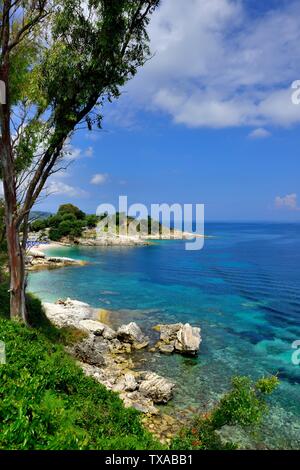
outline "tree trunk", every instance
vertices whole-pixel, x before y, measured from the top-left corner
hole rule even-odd
[[[28,322],[25,295],[26,282],[24,254],[23,249],[20,243],[18,226],[17,228],[14,220],[9,220],[7,216],[6,225],[7,241],[9,261],[10,271],[10,312],[11,318],[23,321],[26,325]]]
[[[10,315],[12,319],[17,319],[28,324],[25,299],[25,262],[22,248],[20,244],[19,233],[21,221],[18,218],[17,194],[15,172],[15,165],[11,143],[10,114],[11,114],[10,105],[9,74],[10,66],[9,46],[10,30],[10,17],[11,1],[7,0],[4,5],[3,12],[2,39],[2,49],[0,73],[0,78],[4,84],[5,94],[5,102],[0,104],[0,124],[1,128],[0,145],[0,152],[5,204],[5,217],[10,276]]]

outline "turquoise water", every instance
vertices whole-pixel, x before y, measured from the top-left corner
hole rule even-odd
[[[53,255],[62,255],[90,261],[90,265],[79,267],[68,267],[56,270],[30,273],[29,288],[45,300],[52,301],[60,297],[69,297],[88,302],[93,306],[113,310],[112,321],[116,326],[124,322],[137,321],[146,332],[155,324],[163,322],[189,322],[202,328],[203,343],[198,359],[155,354],[148,356],[147,367],[168,376],[178,382],[174,400],[167,406],[168,412],[185,415],[200,410],[207,410],[229,386],[231,376],[238,374],[249,375],[254,378],[266,373],[278,373],[281,380],[281,386],[271,399],[271,412],[264,424],[262,435],[248,437],[239,432],[238,437],[244,445],[262,442],[268,447],[287,448],[300,448],[300,367],[292,364],[292,342],[300,339],[300,224],[206,224],[206,234],[214,236],[205,240],[203,251],[185,251],[183,241],[171,241],[157,242],[152,246],[128,248],[61,248],[49,251]]]

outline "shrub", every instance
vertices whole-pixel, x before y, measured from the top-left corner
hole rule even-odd
[[[277,376],[272,376],[267,378],[263,377],[254,384],[248,377],[234,377],[232,380],[232,390],[225,394],[217,406],[213,409],[211,413],[205,416],[195,418],[192,427],[184,430],[172,441],[171,448],[179,450],[225,450],[238,448],[233,442],[223,442],[217,432],[225,425],[233,426],[238,425],[245,427],[249,427],[258,426],[261,422],[268,409],[265,398],[275,390],[279,382]]]
[[[53,241],[59,241],[61,237],[61,236],[60,232],[58,228],[52,228],[54,227],[50,228],[49,233],[49,238]]]
[[[5,342],[7,363],[0,366],[0,449],[54,449],[59,450],[72,449],[103,449],[112,450],[157,449],[161,447],[141,425],[139,413],[132,409],[125,409],[121,401],[115,393],[109,391],[91,378],[87,378],[72,358],[68,356],[60,345],[51,343],[42,333],[35,329],[29,329],[15,322],[0,319],[0,339]]]
[[[30,226],[30,230],[37,232],[43,230],[47,227],[47,220],[45,219],[41,220],[37,220],[31,223]]]
[[[87,227],[92,228],[96,227],[99,219],[96,215],[87,215],[85,219],[85,223]]]

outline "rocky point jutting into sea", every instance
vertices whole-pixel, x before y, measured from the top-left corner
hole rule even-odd
[[[163,353],[178,353],[192,356],[197,354],[201,343],[200,328],[180,323],[168,325],[159,325],[154,329],[159,332],[157,344],[149,349],[149,339],[135,322],[122,325],[115,331],[108,325],[96,320],[95,310],[85,303],[75,300],[59,300],[55,303],[44,303],[45,312],[50,321],[59,327],[71,327],[81,330],[85,335],[84,339],[66,350],[75,357],[85,374],[92,377],[110,390],[118,392],[126,407],[133,407],[146,415],[145,423],[153,433],[153,418],[162,424],[164,432],[156,431],[156,435],[163,441],[167,441],[170,437],[181,426],[173,418],[164,415],[156,405],[168,403],[176,392],[174,382],[149,370],[136,370],[131,353],[135,351],[146,350],[150,353],[157,350]]]

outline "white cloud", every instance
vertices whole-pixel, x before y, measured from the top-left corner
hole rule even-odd
[[[100,174],[95,174],[91,179],[90,183],[94,185],[100,185],[104,184],[107,180],[108,179],[108,175],[107,174],[103,174],[99,173]]]
[[[77,160],[81,155],[81,149],[77,147],[75,147],[68,142],[65,146],[63,151],[64,153],[64,157],[69,160]]]
[[[0,181],[0,197],[1,199],[4,195],[3,183],[4,182]]]
[[[48,195],[54,195],[56,196],[63,195],[71,197],[83,197],[87,196],[87,192],[81,189],[64,183],[60,181],[52,180],[49,184],[46,189]]]
[[[267,130],[263,128],[256,128],[258,129],[254,129],[251,133],[250,131],[249,137],[252,139],[262,139],[267,138],[271,136],[271,133]]]
[[[88,157],[92,157],[94,153],[94,150],[92,146],[90,146],[85,150],[84,155]]]
[[[292,193],[282,197],[278,196],[275,199],[275,206],[278,208],[283,208],[294,211],[299,211],[300,207],[298,207],[297,199],[297,195],[296,193]]]
[[[299,78],[300,48],[300,3],[296,1],[284,2],[276,9],[271,9],[254,17],[247,11],[245,3],[238,0],[189,0],[188,5],[182,0],[164,0],[159,9],[153,16],[149,29],[152,50],[154,56],[128,85],[128,94],[123,100],[123,105],[129,109],[133,107],[166,112],[175,122],[192,127],[210,127],[217,128],[237,126],[253,126],[260,128],[270,125],[288,126],[300,123],[300,107],[293,104],[291,100],[292,92],[290,86],[295,79]]]

